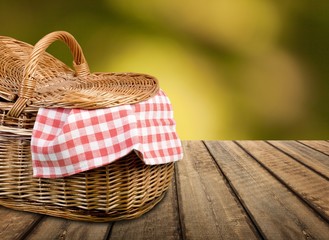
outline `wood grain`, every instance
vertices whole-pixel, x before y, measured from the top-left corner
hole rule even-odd
[[[259,237],[253,225],[237,199],[221,174],[218,170],[216,164],[201,141],[184,142],[184,159],[177,164],[177,179],[181,217],[183,224],[183,239],[258,239]]]
[[[73,221],[26,212],[15,211],[4,207],[0,207],[0,240],[19,239],[43,240],[52,239],[72,240],[79,239],[95,240],[100,239],[159,239],[163,240],[220,239],[329,239],[329,208],[328,151],[329,141],[183,141],[184,159],[176,164],[174,179],[163,200],[149,212],[136,219],[116,222],[96,223]],[[0,192],[0,198],[5,194]]]
[[[328,224],[317,216],[313,211],[300,200],[256,161],[237,145],[230,141],[207,141],[206,144],[212,154],[227,177],[232,184],[239,195],[239,197],[244,204],[246,209],[257,224],[266,239],[326,239],[329,229]],[[267,156],[256,156],[262,158]],[[262,144],[257,142],[257,146]]]
[[[279,180],[282,182],[298,196],[308,204],[324,218],[329,222],[329,181],[320,176],[315,172],[296,161],[287,155],[283,153],[267,143],[259,141],[239,141],[239,144],[255,158],[269,171]]]
[[[306,145],[323,153],[329,156],[329,142],[327,141],[317,141],[307,140],[303,140],[301,141],[297,141],[300,142]]]
[[[42,215],[32,213],[16,211],[8,209],[9,208],[0,207],[0,238],[1,240],[22,239],[32,228],[41,220],[42,216]]]
[[[326,155],[320,152],[299,143],[295,141],[269,141],[270,144],[276,147],[295,159],[300,162],[304,164],[315,171],[323,176],[328,180],[329,180],[329,156]]]
[[[25,239],[29,239],[33,240],[38,239],[48,240],[57,239],[84,239],[103,240],[107,234],[111,225],[107,223],[93,223],[83,222],[77,221],[65,220],[61,218],[51,217],[47,217],[42,220],[39,224]]]
[[[133,220],[127,221],[116,222],[113,227],[109,239],[132,239],[137,240],[141,239],[145,240],[150,239],[150,240],[155,239],[167,240],[172,239],[180,239],[180,224],[179,220],[177,200],[175,183],[174,180],[163,200],[154,208],[149,212],[139,218]]]

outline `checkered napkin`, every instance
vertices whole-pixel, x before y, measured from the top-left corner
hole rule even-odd
[[[58,108],[54,109],[40,108],[37,117],[34,127],[31,142],[31,147],[33,171],[34,177],[52,178],[63,177],[109,164],[134,150],[146,164],[152,165],[166,163],[176,161],[182,158],[182,152],[181,143],[175,131],[176,127],[170,102],[168,98],[161,89],[158,94],[146,101],[131,105],[125,105],[104,109],[90,110]]]

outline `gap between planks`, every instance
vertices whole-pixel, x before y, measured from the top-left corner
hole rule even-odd
[[[269,144],[281,152],[308,168],[324,178],[329,181],[329,157],[321,152],[320,152],[302,144],[294,141],[265,141]]]
[[[315,150],[328,156],[329,156],[329,142],[325,141],[321,141],[303,140],[298,140],[297,142]]]
[[[7,208],[0,206],[0,230],[1,240],[12,239],[24,239],[39,223],[43,218],[43,216],[35,213],[23,212]]]
[[[279,181],[311,208],[329,224],[329,181],[299,162],[284,152],[265,142],[261,141],[239,141],[236,143]]]
[[[261,239],[255,227],[231,189],[223,176],[218,169],[214,160],[205,146],[201,141],[183,141],[184,155],[184,159],[177,164],[177,181],[179,200],[181,207],[182,220],[184,232],[183,232],[185,239]]]
[[[246,213],[246,214],[250,221],[254,226],[258,236],[259,236],[259,239],[265,239],[265,235],[263,232],[255,219],[245,204],[242,198],[239,193],[230,180],[222,169],[215,157],[211,152],[205,141],[202,141],[204,145],[207,149],[209,153],[217,167],[218,171],[223,175],[226,185],[227,183],[228,188],[230,188],[236,199],[239,203]]]
[[[268,172],[268,168],[265,168],[237,144],[230,141],[206,141],[208,148],[212,153],[216,160],[239,193],[250,212],[266,236],[266,239],[285,239],[308,238],[325,239],[329,232],[329,227],[327,223],[320,218],[316,212],[297,197],[293,192],[286,188],[286,185],[279,181],[273,175]]]

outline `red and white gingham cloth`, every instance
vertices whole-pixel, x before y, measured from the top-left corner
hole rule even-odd
[[[109,164],[114,161],[126,155],[134,149],[144,162],[149,165],[160,164],[181,160],[183,155],[181,143],[176,133],[176,127],[170,102],[167,97],[161,89],[157,95],[145,101],[131,105],[125,105],[104,109],[90,110],[58,108],[54,109],[40,108],[36,120],[33,131],[31,142],[31,147],[33,171],[34,177],[52,178],[63,177]]]

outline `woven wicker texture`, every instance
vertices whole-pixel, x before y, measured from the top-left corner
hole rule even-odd
[[[47,35],[37,42],[34,47],[26,43],[7,37],[0,36],[0,97],[10,101],[15,101],[15,104],[9,114],[17,117],[26,105],[37,107],[59,107],[72,108],[95,109],[139,102],[147,99],[155,95],[159,88],[157,80],[153,77],[145,74],[129,73],[90,73],[89,68],[80,46],[71,34],[66,32],[58,31]],[[75,72],[59,60],[44,51],[56,40],[60,40],[67,44],[70,49],[73,56],[73,64]]]
[[[157,81],[150,76],[130,73],[123,74],[109,73],[100,73],[90,74],[80,47],[71,35],[65,32],[55,32],[47,36],[38,42],[34,48],[29,45],[7,37],[0,37],[0,103],[0,205],[19,210],[28,211],[71,219],[100,222],[135,218],[149,210],[161,200],[171,181],[174,169],[173,163],[152,166],[146,165],[133,152],[109,165],[64,178],[52,179],[33,178],[30,146],[32,131],[39,107],[43,106],[52,107],[66,107],[93,108],[107,107],[140,101],[154,95],[158,89]],[[51,42],[60,39],[69,45],[74,58],[75,72],[52,56],[44,52]]]

